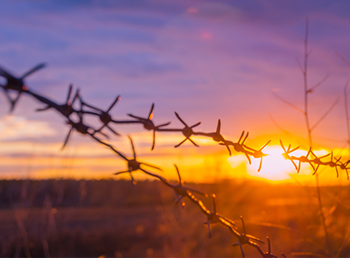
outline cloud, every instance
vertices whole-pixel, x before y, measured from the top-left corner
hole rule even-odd
[[[0,120],[0,129],[1,133],[0,135],[0,139],[8,141],[9,140],[28,138],[35,139],[35,138],[48,137],[55,135],[56,131],[52,128],[51,128],[49,124],[43,121],[28,121],[26,118],[18,116],[6,116]]]

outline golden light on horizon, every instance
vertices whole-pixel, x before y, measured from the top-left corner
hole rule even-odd
[[[283,151],[280,145],[271,145],[264,148],[264,153],[268,154],[268,156],[264,157],[263,160],[261,171],[257,173],[260,163],[260,159],[256,159],[252,158],[250,166],[247,160],[245,161],[247,164],[247,174],[251,176],[265,179],[269,181],[285,181],[291,179],[290,174],[296,174],[297,172],[294,166],[291,161],[285,159],[282,155]],[[309,164],[301,163],[301,168],[299,174],[304,175],[310,175],[314,172]],[[299,157],[307,154],[307,150],[302,150],[298,149],[292,153],[292,156]],[[321,156],[330,153],[326,150],[318,150],[313,152],[318,156]],[[298,167],[298,160],[294,162]],[[309,159],[313,159],[315,157],[309,157]]]
[[[247,172],[249,175],[263,178],[274,181],[279,180],[283,180],[290,179],[289,173],[295,171],[293,164],[282,156],[283,151],[279,145],[272,145],[268,146],[264,149],[264,153],[268,154],[268,156],[264,157],[263,160],[261,171],[257,172],[260,163],[260,159],[252,159],[252,164],[248,167]]]

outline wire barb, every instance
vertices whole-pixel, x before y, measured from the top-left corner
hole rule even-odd
[[[112,150],[116,152],[116,153],[127,161],[127,165],[128,169],[126,171],[116,172],[112,174],[117,175],[125,173],[129,173],[132,180],[134,183],[134,180],[131,173],[135,171],[141,170],[142,171],[147,174],[151,176],[156,177],[156,175],[144,169],[143,166],[144,166],[156,169],[160,171],[164,171],[162,169],[156,166],[146,163],[137,161],[137,157],[136,152],[132,138],[129,136],[128,136],[132,148],[133,154],[133,158],[131,159],[129,159],[122,155],[111,146],[109,146]]]
[[[149,117],[145,118],[139,117],[131,114],[127,114],[131,117],[136,119],[136,121],[134,122],[142,123],[145,129],[147,130],[151,130],[153,131],[152,144],[151,150],[153,150],[155,146],[155,143],[156,131],[160,131],[161,128],[166,126],[170,124],[170,122],[155,126],[152,120],[153,116],[154,104],[153,102],[148,116]]]
[[[37,65],[25,73],[20,77],[16,77],[11,74],[4,69],[0,67],[0,76],[6,79],[6,83],[5,85],[1,85],[1,87],[4,91],[4,93],[10,104],[10,108],[9,113],[13,112],[16,105],[19,100],[22,93],[28,91],[28,87],[25,84],[24,79],[28,76],[37,71],[45,67],[46,66],[45,62]],[[17,95],[13,98],[12,99],[8,91],[12,91],[17,93]]]

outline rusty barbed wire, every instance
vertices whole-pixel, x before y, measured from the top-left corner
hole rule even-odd
[[[253,156],[253,153],[247,150],[245,145],[244,144],[247,139],[249,135],[249,131],[244,138],[245,131],[243,131],[238,141],[236,142],[228,141],[227,139],[224,143],[220,143],[220,145],[233,146],[233,147],[236,152],[240,152],[244,154],[247,158],[250,165],[251,164],[251,160],[250,156]],[[242,143],[241,141],[242,139]]]
[[[260,171],[262,167],[263,157],[267,156],[267,154],[265,154],[261,151],[272,141],[270,140],[258,150],[256,150],[243,144],[243,147],[251,151],[253,151],[252,157],[253,156],[255,158],[260,158],[259,169],[258,167],[258,172]]]
[[[219,118],[218,122],[217,127],[215,132],[208,133],[200,132],[195,132],[192,134],[196,135],[200,135],[208,137],[210,137],[214,140],[212,141],[218,142],[222,145],[225,145],[228,151],[230,156],[231,156],[231,151],[229,147],[225,142],[225,140],[223,136],[222,136],[220,132],[221,130],[221,122]]]
[[[110,112],[114,106],[119,100],[120,99],[120,95],[119,94],[106,111],[91,105],[84,101],[82,99],[81,95],[79,95],[79,100],[83,108],[85,106],[95,111],[100,112],[98,113],[91,111],[85,110],[82,108],[79,112],[83,114],[88,114],[93,115],[99,117],[99,119],[102,123],[103,124],[97,131],[101,132],[100,131],[105,127],[106,127],[113,133],[118,136],[120,136],[120,134],[115,131],[109,124],[110,123],[123,124],[132,124],[141,123],[140,121],[126,120],[116,120],[111,117]]]
[[[118,95],[106,111],[85,102],[81,96],[78,88],[73,98],[71,98],[73,87],[72,83],[69,87],[67,97],[64,104],[59,104],[27,88],[24,82],[24,78],[45,66],[44,64],[39,64],[21,77],[17,78],[0,68],[0,76],[4,77],[8,82],[4,85],[0,85],[4,92],[10,103],[10,112],[13,111],[22,93],[26,93],[46,105],[44,108],[37,109],[37,111],[44,111],[53,108],[66,118],[66,123],[71,127],[64,141],[63,148],[67,145],[72,131],[75,130],[84,135],[89,135],[91,138],[109,148],[127,162],[127,170],[113,173],[116,175],[129,173],[132,184],[136,183],[132,173],[139,170],[152,177],[159,180],[174,191],[178,201],[184,208],[183,198],[186,197],[194,204],[195,204],[206,217],[209,237],[211,237],[211,224],[220,224],[226,227],[239,241],[232,246],[239,246],[243,257],[245,256],[243,248],[243,245],[248,245],[254,247],[262,257],[278,257],[271,253],[271,245],[268,237],[268,251],[264,253],[259,244],[265,243],[257,237],[246,234],[245,222],[242,216],[241,219],[243,229],[243,233],[239,233],[233,220],[227,218],[217,213],[215,200],[216,196],[212,193],[213,211],[204,206],[203,202],[195,197],[193,193],[208,196],[207,194],[192,188],[183,185],[180,173],[178,167],[175,165],[178,177],[178,184],[170,183],[166,178],[148,171],[143,166],[162,171],[159,167],[146,163],[138,161],[132,138],[128,135],[133,153],[133,158],[128,158],[122,153],[110,144],[96,137],[97,132],[108,139],[108,136],[101,131],[106,127],[115,135],[120,135],[114,129],[110,127],[110,123],[119,124],[130,124],[141,123],[145,129],[153,131],[152,150],[155,148],[155,136],[156,132],[180,132],[185,136],[184,140],[174,147],[178,147],[188,140],[194,145],[198,146],[191,138],[191,136],[202,136],[211,138],[220,145],[224,145],[228,150],[231,156],[231,145],[236,152],[243,153],[251,165],[251,157],[260,159],[258,171],[261,170],[263,159],[267,154],[263,153],[263,149],[272,141],[270,140],[258,150],[250,147],[245,144],[249,134],[243,131],[237,142],[235,142],[225,139],[221,132],[221,122],[219,118],[216,131],[210,133],[193,131],[194,128],[202,123],[199,122],[189,127],[175,111],[175,115],[185,127],[183,128],[162,128],[169,125],[170,122],[156,126],[153,121],[154,102],[152,105],[147,118],[139,117],[129,113],[128,115],[136,120],[117,120],[113,118],[110,112],[120,98]],[[296,157],[290,154],[300,148],[298,147],[291,149],[291,145],[286,149],[281,141],[279,141],[284,152],[282,155],[293,163],[293,164],[298,173],[301,167],[301,163],[308,163],[313,169],[315,174],[320,166],[325,166],[334,167],[339,177],[338,169],[345,170],[349,179],[348,168],[350,161],[344,163],[340,161],[341,157],[337,158],[333,157],[333,152],[323,156],[317,157],[311,148],[305,156]],[[98,117],[102,125],[96,129],[85,124],[83,119],[85,115],[92,115]],[[7,91],[13,91],[18,94],[13,100]],[[73,107],[77,98],[80,102],[80,110]],[[77,122],[71,117],[74,112],[79,117]],[[323,161],[327,156],[331,156],[329,161]],[[294,163],[298,161],[298,166]]]
[[[70,83],[66,100],[67,101],[63,104],[58,104],[53,101],[34,92],[27,89],[25,92],[31,95],[41,102],[47,105],[43,108],[36,109],[37,112],[45,111],[49,109],[53,108],[64,116],[68,119],[69,119],[70,115],[74,113],[79,113],[73,107],[74,104],[79,95],[79,89],[77,89],[73,99],[71,99],[71,95],[73,87],[72,83],[71,85]]]
[[[131,117],[135,118],[136,120],[137,121],[143,124],[143,125],[146,130],[151,130],[153,131],[152,144],[151,150],[153,150],[155,146],[156,131],[157,131],[162,127],[166,126],[170,124],[170,122],[165,123],[157,126],[155,126],[152,120],[153,116],[154,104],[153,102],[148,116],[149,117],[145,118],[139,117],[131,114],[127,114]]]
[[[109,123],[112,122],[112,118],[110,114],[109,113],[114,106],[118,101],[120,98],[119,94],[106,111],[103,110],[93,106],[83,101],[81,96],[79,94],[79,99],[82,107],[86,106],[87,107],[96,111],[100,113],[97,113],[89,111],[85,111],[84,112],[83,107],[80,111],[81,114],[91,114],[99,117],[100,120],[103,125],[97,130],[96,131],[96,132],[100,132],[104,127],[106,127],[113,133],[118,136],[120,136],[121,135],[109,126]]]
[[[299,146],[293,149],[291,149],[291,145],[289,143],[288,149],[286,150],[281,140],[280,139],[280,143],[282,148],[284,152],[282,155],[283,155],[285,159],[290,160],[293,164],[298,174],[299,172],[301,167],[301,163],[307,163],[312,167],[313,171],[314,171],[312,175],[315,175],[318,170],[320,166],[327,166],[331,168],[335,168],[337,177],[339,177],[339,173],[338,168],[345,171],[347,175],[347,179],[349,180],[349,176],[348,169],[350,169],[349,165],[350,161],[348,161],[344,163],[340,161],[342,157],[342,156],[335,158],[332,151],[329,153],[325,155],[319,157],[313,152],[311,147],[310,146],[309,150],[306,155],[302,155],[298,157],[289,155],[296,150],[301,146]],[[324,161],[320,160],[327,157],[330,156],[330,160],[328,161]],[[310,153],[314,158],[309,159]],[[295,162],[295,161],[298,161],[298,167]]]
[[[227,140],[220,134],[221,126],[221,122],[219,118],[217,128],[215,132],[208,133],[204,132],[196,132],[191,129],[201,124],[200,122],[190,127],[186,124],[176,112],[175,113],[180,122],[184,124],[186,128],[176,129],[161,128],[171,124],[168,122],[157,126],[152,122],[154,107],[154,103],[152,103],[150,111],[147,118],[140,117],[129,113],[127,115],[137,120],[115,120],[109,113],[120,98],[118,95],[106,111],[89,104],[82,99],[79,88],[77,90],[72,100],[71,95],[74,85],[70,84],[65,104],[58,104],[48,98],[36,93],[25,86],[24,78],[38,70],[46,66],[47,65],[43,63],[36,66],[19,78],[15,77],[0,67],[0,76],[4,77],[8,82],[4,85],[0,85],[0,87],[4,90],[6,97],[10,98],[11,112],[13,111],[15,105],[20,97],[17,97],[13,101],[8,93],[9,90],[17,92],[18,96],[23,93],[26,93],[32,96],[40,102],[46,105],[44,108],[40,108],[35,111],[44,111],[53,108],[64,116],[72,121],[69,117],[75,112],[81,121],[84,114],[98,116],[102,124],[102,126],[98,129],[94,129],[95,133],[100,132],[105,126],[116,135],[119,134],[109,126],[109,123],[124,124],[128,124],[141,123],[145,129],[153,131],[152,145],[151,149],[153,150],[155,146],[155,136],[156,132],[182,132],[186,139],[174,147],[178,147],[187,140],[191,141],[194,145],[198,146],[190,137],[193,135],[198,135],[211,138],[221,145],[225,145],[231,157],[231,151],[228,145],[232,145],[237,152],[243,152],[251,163],[249,156],[260,158],[267,155],[260,152],[267,144],[262,147],[259,152],[250,147],[253,152],[247,151],[248,146],[243,144],[248,137],[248,133],[241,144],[240,140],[236,143]],[[72,107],[77,99],[79,99],[81,108],[77,110]],[[95,111],[84,110],[84,106],[93,110]]]
[[[162,171],[162,169],[156,166],[146,163],[137,161],[137,157],[133,142],[131,137],[129,136],[128,135],[132,148],[133,154],[133,158],[131,159],[126,158],[124,155],[114,149],[111,145],[105,144],[106,145],[109,147],[121,157],[125,160],[127,161],[127,165],[128,169],[127,170],[114,173],[114,175],[118,175],[126,173],[129,173],[130,176],[132,181],[132,184],[136,184],[136,182],[133,177],[132,174],[132,172],[139,170],[143,171],[145,173],[154,177],[154,174],[144,169],[141,165],[142,165],[156,169],[160,171]]]
[[[37,71],[45,67],[46,65],[45,63],[41,63],[31,69],[25,73],[20,77],[16,77],[11,74],[4,69],[0,67],[0,76],[4,77],[7,81],[5,85],[2,85],[2,89],[4,90],[5,95],[9,101],[10,103],[10,111],[8,112],[12,113],[22,93],[26,91],[28,89],[24,82],[24,79],[28,76]],[[11,90],[16,92],[17,94],[16,96],[13,100],[9,94]]]
[[[278,257],[272,254],[271,251],[271,242],[269,238],[270,237],[265,237],[267,238],[268,246],[268,250],[267,252],[262,254],[264,256],[262,257],[269,258],[278,258]],[[285,257],[282,253],[281,255],[284,257]]]
[[[69,140],[71,133],[75,130],[81,134],[86,135],[94,136],[93,138],[97,138],[95,136],[96,133],[98,133],[108,138],[108,136],[100,131],[93,128],[92,127],[85,124],[84,124],[83,120],[83,116],[82,109],[83,105],[81,102],[80,109],[77,113],[79,120],[78,122],[75,122],[69,118],[68,117],[66,123],[70,125],[71,127],[66,137],[63,145],[61,149],[65,149],[64,148],[67,144]],[[79,94],[79,92],[78,90],[73,100],[74,101]],[[67,99],[69,99],[70,95],[70,93],[69,93]],[[71,92],[71,88],[70,86],[70,90],[69,92]]]
[[[182,129],[171,129],[167,128],[163,129],[159,128],[158,131],[165,132],[182,132],[182,133],[186,138],[178,144],[174,146],[176,148],[183,144],[186,140],[188,140],[194,145],[197,147],[199,147],[190,137],[196,133],[193,130],[194,127],[196,127],[202,123],[200,122],[199,122],[191,126],[189,126],[183,121],[179,115],[175,112],[175,114],[176,116],[185,127]]]

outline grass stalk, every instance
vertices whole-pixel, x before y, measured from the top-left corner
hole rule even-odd
[[[312,128],[311,130],[308,108],[309,100],[307,95],[313,91],[308,89],[308,79],[307,74],[308,62],[308,58],[310,54],[308,47],[308,38],[309,34],[308,25],[308,19],[306,19],[306,23],[304,43],[304,66],[302,71],[303,75],[304,89],[304,114],[306,125],[308,137],[309,145],[312,149],[313,145],[312,136]],[[324,212],[319,181],[319,174],[315,175],[317,193],[317,197],[319,209],[321,223],[325,236],[325,243],[328,251],[328,255],[332,254],[329,240],[329,236],[326,222],[326,218]]]

